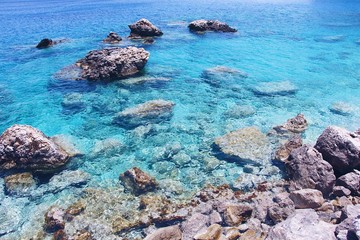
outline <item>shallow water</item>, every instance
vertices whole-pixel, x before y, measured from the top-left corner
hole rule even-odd
[[[50,136],[60,134],[69,135],[85,156],[72,161],[67,168],[83,170],[92,176],[88,186],[118,186],[118,175],[133,166],[139,166],[158,179],[173,179],[186,190],[192,192],[208,183],[218,184],[231,183],[241,175],[243,168],[237,164],[216,159],[213,155],[211,145],[215,137],[236,129],[249,126],[257,126],[265,133],[273,127],[302,112],[311,124],[304,136],[305,143],[313,143],[327,125],[337,125],[353,130],[359,127],[360,87],[360,45],[356,43],[360,38],[360,3],[356,1],[228,1],[224,2],[208,1],[106,1],[48,1],[2,1],[0,11],[0,93],[1,131],[16,123],[32,125]],[[145,77],[170,78],[170,81],[161,81],[142,84],[127,84],[117,81],[106,83],[79,81],[64,81],[53,78],[55,73],[84,56],[88,51],[109,46],[100,42],[110,31],[116,31],[124,38],[130,33],[127,25],[143,17],[148,19],[164,31],[164,35],[151,46],[126,40],[118,46],[135,45],[143,47],[152,55],[143,73]],[[159,98],[172,101],[176,103],[171,121],[153,125],[147,129],[127,130],[112,124],[112,119],[117,112],[140,103]],[[55,194],[49,194],[35,200],[23,198],[13,199],[21,217],[15,234],[24,235],[28,230],[28,219],[35,216],[31,209],[52,205],[57,201],[76,198],[78,189],[70,188]],[[207,33],[203,35],[191,34],[186,27],[188,22],[200,18],[219,19],[237,28],[239,32],[232,34]],[[278,96],[265,96],[254,93],[253,89],[267,82],[288,81],[297,88],[295,93]],[[232,76],[219,77],[217,84],[212,84],[202,78],[204,70],[219,65],[234,68],[247,73],[247,78]],[[80,93],[84,104],[78,109],[63,108],[62,103],[65,96],[71,93]],[[43,50],[38,50],[34,47],[44,36],[55,39],[68,38],[68,42]],[[228,111],[235,105],[251,106],[256,112],[248,117],[229,117]],[[124,146],[117,151],[99,152],[100,141],[110,138]],[[343,116],[329,109],[335,102],[345,102],[351,113]],[[2,203],[2,209],[12,198],[7,197]],[[138,134],[142,131],[149,131],[144,137]],[[177,156],[168,158],[168,151]]]

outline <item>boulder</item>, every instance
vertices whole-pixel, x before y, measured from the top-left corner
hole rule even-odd
[[[243,163],[249,162],[253,164],[263,164],[268,162],[271,154],[271,148],[270,143],[266,136],[259,130],[255,127],[250,127],[246,128],[243,128],[229,133],[223,136],[216,138],[214,142],[214,146],[215,150],[218,150],[217,154],[221,157]]]
[[[70,135],[58,134],[60,135],[55,135],[50,139],[52,140],[66,152],[70,157],[74,157],[83,155],[83,154],[77,147],[74,143],[75,142],[74,138]]]
[[[322,206],[324,202],[324,199],[322,194],[319,190],[313,189],[303,189],[295,191],[294,191],[290,193],[290,199],[294,202],[295,206],[295,208],[299,209],[310,208],[316,209]]]
[[[197,233],[206,231],[209,224],[209,216],[199,213],[198,213],[191,214],[193,215],[181,224],[181,228],[183,233],[183,238],[184,240],[188,240],[193,239],[193,238]]]
[[[342,175],[350,172],[354,169],[360,169],[360,135],[358,132],[352,133],[342,128],[334,126],[330,126],[324,130],[324,131],[317,140],[315,147],[322,154],[324,159],[331,164],[334,170],[337,175]]]
[[[115,32],[110,32],[107,36],[103,41],[103,42],[113,44],[120,43],[118,42],[122,41],[122,38]]]
[[[358,240],[360,236],[360,216],[359,216],[355,218],[348,218],[341,222],[336,228],[335,233],[338,240]]]
[[[290,216],[284,221],[277,224],[271,228],[268,235],[266,239],[269,240],[288,240],[286,239],[297,240],[311,239],[322,240],[337,240],[334,233],[337,226],[320,220],[319,217],[313,209],[297,209],[294,214]]]
[[[248,74],[244,72],[234,68],[232,68],[225,66],[214,66],[216,67],[209,68],[204,70],[201,76],[204,80],[207,83],[215,87],[225,86],[227,87],[232,85],[236,83],[240,80],[248,77]]]
[[[236,118],[234,119],[243,118],[249,117],[255,114],[256,113],[256,109],[253,107],[249,105],[235,105],[227,111],[225,112],[225,116],[231,118]]]
[[[82,94],[78,93],[71,93],[65,95],[63,100],[61,104],[62,106],[66,111],[66,112],[73,113],[77,113],[82,111],[86,108],[86,104],[83,98]]]
[[[201,20],[196,20],[192,22],[188,25],[188,29],[189,27],[190,31],[199,32],[209,31],[222,32],[237,32],[237,30],[236,29],[231,27],[227,24],[223,22],[221,22],[217,20],[209,20],[199,19]]]
[[[36,187],[36,182],[33,177],[31,173],[18,173],[20,174],[15,174],[8,176],[4,178],[6,192],[11,195],[24,196],[29,195]]]
[[[350,190],[353,196],[360,196],[360,173],[359,171],[355,171],[346,174],[338,178],[336,182],[336,185],[345,187],[345,188]]]
[[[287,171],[290,179],[290,187],[297,190],[307,188],[316,189],[322,192],[327,197],[332,191],[336,179],[332,168],[330,164],[322,159],[322,155],[314,148],[307,145],[305,145],[292,151],[290,155],[289,160],[286,164]]]
[[[36,48],[41,49],[47,48],[55,45],[66,41],[66,39],[56,40],[54,40],[46,38],[44,39],[43,39],[37,44]]]
[[[139,195],[150,191],[154,191],[157,187],[158,185],[154,178],[150,176],[137,167],[134,167],[121,174],[119,178],[126,189],[130,191],[136,195]]]
[[[172,111],[175,104],[173,102],[160,99],[156,100],[152,100],[135,106],[124,110],[116,115],[113,120],[114,123],[119,125],[125,128],[134,128],[141,125],[145,125],[151,123],[159,123],[163,121],[170,120],[172,116]]]
[[[39,130],[27,125],[14,125],[7,129],[0,137],[0,169],[22,169],[45,172],[51,172],[61,167],[67,163],[69,159],[69,154],[53,141]]]
[[[282,96],[295,94],[298,90],[294,84],[289,81],[281,81],[277,82],[269,82],[261,83],[257,86],[252,89],[255,94],[262,96]]]
[[[337,197],[348,196],[351,194],[351,191],[348,189],[342,186],[334,186],[333,191],[333,195]]]
[[[47,232],[56,232],[57,230],[64,229],[65,227],[65,221],[64,216],[65,218],[65,212],[63,209],[53,206],[45,213],[45,223],[44,227]]]
[[[163,33],[160,29],[155,26],[148,20],[143,18],[136,22],[130,25],[129,24],[130,31],[131,29],[130,38],[134,38],[151,37],[159,36],[163,35]]]
[[[182,240],[182,233],[179,227],[180,226],[174,225],[176,226],[172,226],[160,228],[156,230],[152,233],[147,236],[146,237],[144,240]]]
[[[80,78],[91,80],[111,80],[124,78],[132,76],[138,73],[144,68],[149,58],[149,53],[142,48],[132,47],[128,47],[124,48],[106,48],[106,49],[90,51],[84,58],[77,61],[76,65],[81,68],[81,74]]]
[[[226,207],[226,208],[224,212],[224,222],[229,226],[236,226],[244,222],[250,218],[253,210],[249,205],[241,204],[237,205],[233,205]]]
[[[287,120],[283,125],[277,126],[273,128],[278,134],[282,134],[291,133],[293,134],[300,133],[304,132],[307,128],[308,127],[308,123],[303,114],[299,113],[301,114],[299,114],[293,118]],[[294,139],[298,142],[300,141],[298,139]]]
[[[289,198],[289,194],[286,192],[282,193],[280,193],[276,195],[273,199],[274,203],[268,210],[268,215],[269,217],[275,224],[283,221],[289,217],[295,210],[295,206],[293,201]]]
[[[289,157],[292,150],[296,149],[302,146],[302,140],[300,136],[299,135],[295,135],[293,136],[283,144],[282,144],[276,152],[275,155],[275,159],[280,161],[284,161],[288,160]]]
[[[199,233],[194,236],[194,239],[197,240],[219,240],[222,232],[222,227],[218,224],[213,224],[207,228],[206,232]]]

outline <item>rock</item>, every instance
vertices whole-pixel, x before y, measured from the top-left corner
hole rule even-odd
[[[122,38],[115,32],[110,32],[107,37],[103,40],[103,42],[113,44],[120,43],[118,42],[122,41]]]
[[[278,82],[270,82],[260,83],[259,85],[252,89],[255,94],[262,96],[278,96],[291,95],[296,93],[298,89],[297,89],[295,85],[289,81],[282,81]]]
[[[175,103],[167,101],[160,99],[157,100],[152,100],[135,106],[130,108],[128,108],[119,113],[114,117],[113,122],[123,127],[128,128],[133,128],[141,125],[145,125],[151,123],[159,123],[163,121],[169,120],[172,116],[172,111]]]
[[[45,214],[45,223],[44,227],[47,232],[56,232],[57,230],[64,229],[65,227],[65,222],[64,215],[65,217],[65,212],[63,209],[56,207],[51,207]]]
[[[240,205],[233,205],[229,206],[225,209],[224,216],[224,222],[229,226],[236,226],[240,224],[250,218],[251,215],[253,210],[250,206],[242,204]]]
[[[225,66],[218,66],[207,69],[204,70],[201,76],[203,78],[205,82],[215,87],[226,86],[228,86],[239,81],[241,79],[247,78],[248,74],[244,72],[234,68],[232,68]]]
[[[320,38],[316,38],[315,41],[320,42],[329,43],[333,43],[343,41],[345,38],[345,36],[341,35],[337,35],[333,36],[325,36]]]
[[[7,129],[0,137],[0,169],[21,169],[45,172],[53,171],[61,167],[67,163],[69,159],[69,155],[59,146],[56,143],[46,136],[39,130],[27,125],[14,125]]]
[[[294,135],[282,145],[279,148],[276,152],[275,155],[275,159],[279,160],[280,161],[287,161],[289,157],[292,150],[296,149],[302,146],[302,140],[300,136],[298,135]]]
[[[322,156],[316,149],[306,145],[303,146],[292,151],[290,155],[289,160],[286,164],[287,171],[291,181],[289,186],[293,189],[302,189],[307,188],[316,189],[322,192],[324,196],[328,196],[332,191],[336,179],[332,168],[330,164],[322,159]]]
[[[108,139],[97,141],[95,143],[94,147],[92,151],[92,155],[95,157],[96,157],[100,155],[108,156],[112,156],[116,154],[120,153],[124,150],[124,146],[118,139],[114,138],[108,138]]]
[[[221,137],[216,138],[214,142],[215,149],[220,151],[218,152],[219,157],[225,158],[230,160],[234,160],[240,163],[244,163],[249,162],[253,164],[263,164],[268,162],[271,153],[271,149],[270,144],[266,136],[255,127],[248,127],[231,132]]]
[[[20,228],[24,218],[22,214],[22,206],[17,206],[17,202],[13,201],[15,200],[10,198],[6,198],[1,200],[0,209],[0,238],[4,235],[15,231],[19,229]]]
[[[337,175],[342,175],[350,172],[354,169],[360,169],[360,134],[356,133],[352,133],[342,128],[334,126],[330,126],[324,130],[324,131],[317,140],[315,147],[322,154],[324,159],[331,164],[334,170]]]
[[[311,189],[302,189],[300,190],[294,191],[290,193],[290,199],[294,202],[295,206],[295,208],[300,209],[309,208],[313,208],[313,209],[321,207],[324,202],[324,199],[322,194],[319,190]]]
[[[74,143],[74,140],[72,136],[65,135],[61,134],[51,137],[51,141],[52,140],[66,152],[70,157],[74,157],[83,155],[82,153],[77,147]]]
[[[127,86],[130,85],[144,84],[147,83],[162,84],[170,81],[171,79],[172,78],[164,77],[153,77],[145,76],[142,76],[138,77],[134,77],[122,80],[119,84]]]
[[[284,221],[277,224],[271,228],[268,235],[266,239],[269,240],[283,240],[287,239],[296,240],[310,239],[323,240],[337,240],[334,233],[336,226],[332,224],[321,221],[316,213],[313,209],[297,209],[294,214],[290,216]]]
[[[360,172],[358,171],[354,171],[356,172],[351,172],[344,175],[338,178],[336,182],[336,185],[345,187],[347,189],[351,191],[352,195],[356,196],[360,196]]]
[[[255,108],[251,106],[247,105],[236,105],[230,109],[229,110],[225,112],[225,115],[230,118],[236,118],[234,119],[241,118],[245,118],[254,115],[256,112]]]
[[[71,186],[76,187],[82,186],[83,185],[87,183],[90,179],[90,175],[87,173],[80,170],[70,171],[72,170],[66,170],[62,172],[61,173],[54,176],[50,179],[45,191],[47,192],[51,192],[55,193],[61,191],[66,188]]]
[[[44,39],[43,39],[37,44],[36,48],[41,49],[47,48],[55,45],[66,41],[66,39],[56,40],[54,40],[46,38]]]
[[[125,188],[130,191],[136,195],[139,195],[150,191],[154,191],[157,187],[157,184],[154,178],[150,176],[138,168],[134,167],[120,175],[120,179],[122,182]]]
[[[181,228],[183,233],[183,238],[184,240],[188,240],[193,239],[193,237],[199,232],[208,230],[207,229],[208,224],[209,226],[209,217],[206,215],[199,213],[193,213],[192,216],[181,224]]]
[[[248,230],[244,233],[243,233],[239,239],[240,240],[264,240],[266,237],[266,233],[264,233],[264,232],[251,229]]]
[[[182,240],[182,233],[179,227],[180,226],[174,225],[176,226],[171,226],[158,229],[154,232],[146,237],[144,240]]]
[[[206,20],[202,19],[200,20],[196,20],[192,22],[188,25],[188,27],[191,31],[198,32],[210,31],[221,32],[237,32],[237,30],[236,29],[231,27],[227,24],[223,22],[217,21],[219,20]]]
[[[25,196],[31,194],[31,193],[36,187],[36,182],[33,177],[31,173],[18,173],[20,174],[15,174],[8,176],[4,178],[5,184],[5,189],[8,194],[12,195],[21,196]]]
[[[130,31],[131,29],[130,38],[134,38],[151,37],[159,36],[163,35],[163,33],[160,29],[155,26],[148,20],[143,18],[136,22],[130,25],[129,24]]]
[[[222,231],[222,227],[218,224],[213,224],[207,228],[206,232],[202,233],[199,233],[194,236],[194,239],[197,240],[216,240],[220,239],[220,238]]]
[[[342,219],[351,218],[355,218],[359,216],[360,214],[360,204],[354,205],[350,204],[346,206],[345,205],[343,209],[342,210]]]
[[[84,58],[77,61],[76,65],[82,69],[80,78],[91,80],[111,80],[124,78],[132,76],[138,73],[144,68],[149,58],[149,53],[142,48],[132,47],[128,47],[124,48],[110,48],[99,50],[90,51]]]
[[[221,214],[216,211],[214,211],[209,215],[210,219],[210,224],[221,224],[223,220],[222,219]]]
[[[86,107],[85,102],[83,99],[82,94],[78,93],[72,93],[65,95],[63,100],[61,104],[63,108],[67,111],[71,113],[75,113],[83,111]]]
[[[282,134],[290,132],[291,133],[300,133],[304,132],[307,128],[308,127],[308,123],[303,114],[299,113],[301,114],[299,114],[293,118],[287,120],[287,122],[282,125],[278,126],[277,126],[273,128],[277,133]],[[299,142],[299,140],[295,140],[298,142]]]
[[[242,173],[235,181],[232,185],[233,188],[244,191],[248,191],[253,189],[257,187],[259,183],[266,181],[268,177],[261,175],[258,174]]]
[[[353,114],[354,112],[354,107],[349,104],[345,102],[336,102],[329,108],[331,112],[335,113],[336,114],[347,116]]]
[[[333,189],[333,195],[339,197],[345,196],[349,196],[351,193],[352,192],[348,189],[342,186],[335,186]]]
[[[293,201],[289,198],[289,194],[286,192],[279,194],[275,196],[273,200],[274,202],[273,206],[269,207],[268,211],[268,215],[270,218],[275,224],[283,221],[289,217],[295,210],[295,206]]]
[[[360,221],[360,216],[356,217],[358,218],[348,218],[341,222],[336,228],[335,232],[337,239],[342,240],[358,240],[360,235],[360,231],[359,225]]]

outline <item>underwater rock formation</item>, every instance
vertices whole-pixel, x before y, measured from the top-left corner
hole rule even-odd
[[[217,20],[209,20],[199,19],[201,20],[196,20],[192,22],[188,25],[188,27],[191,31],[198,32],[210,31],[221,32],[237,32],[237,30],[236,29],[231,27],[227,24],[223,22],[221,22]]]
[[[152,37],[159,36],[163,35],[163,32],[158,28],[154,25],[148,20],[144,18],[143,18],[138,21],[134,23],[129,25],[131,32],[129,37],[131,38],[135,38]]]
[[[145,193],[150,191],[154,191],[157,187],[158,185],[154,178],[150,176],[137,167],[128,170],[122,174],[121,174],[119,178],[122,182],[125,188],[130,191],[136,195],[144,194]]]
[[[329,108],[331,112],[341,115],[346,116],[352,115],[355,111],[355,107],[348,103],[339,101],[340,102],[334,102],[336,103],[332,104],[330,108]]]
[[[234,68],[232,68],[225,66],[216,66],[211,68],[205,69],[202,73],[201,77],[203,78],[205,82],[212,86],[218,87],[221,86],[228,86],[232,83],[236,83],[236,81],[231,82],[233,81],[232,80],[244,79],[248,77],[248,74],[244,72]]]
[[[120,43],[118,42],[122,41],[122,38],[115,32],[110,32],[107,37],[103,40],[103,42],[113,44]]]
[[[31,173],[18,173],[20,174],[16,174],[10,175],[4,178],[6,192],[11,195],[22,196],[30,195],[31,191],[33,191],[36,187],[36,182]]]
[[[296,149],[302,146],[302,140],[300,136],[298,135],[294,135],[283,144],[279,147],[275,154],[275,159],[282,161],[284,161],[288,160],[289,157],[291,152],[295,149]]]
[[[261,83],[257,86],[252,89],[253,92],[258,95],[263,96],[282,96],[295,94],[298,90],[294,84],[289,81],[280,81],[278,82],[267,82]]]
[[[43,39],[37,44],[36,48],[41,49],[48,48],[57,44],[62,43],[66,41],[66,39],[56,40],[54,40],[46,38],[44,39]]]
[[[132,47],[128,47],[124,48],[110,48],[99,50],[90,51],[84,58],[77,61],[76,65],[82,69],[80,77],[84,79],[93,80],[111,80],[124,78],[132,76],[136,74],[143,69],[147,62],[150,54],[142,48]]]
[[[46,136],[39,130],[27,125],[14,125],[7,129],[0,137],[0,169],[22,169],[43,172],[51,172],[61,167],[67,163],[70,157],[68,153],[52,140]]]

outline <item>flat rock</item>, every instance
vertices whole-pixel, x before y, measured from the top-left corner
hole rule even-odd
[[[194,237],[195,240],[216,240],[220,239],[220,238],[222,231],[222,227],[218,224],[213,224],[207,228],[206,232],[196,234]]]
[[[114,123],[126,128],[133,128],[141,125],[145,125],[151,123],[159,123],[163,121],[170,120],[172,116],[172,111],[175,104],[173,102],[160,99],[156,100],[152,100],[135,106],[124,110],[116,115],[113,120]]]
[[[360,196],[360,171],[354,171],[356,172],[351,172],[344,175],[338,178],[336,182],[336,185],[345,187],[345,188],[350,190],[353,196]]]
[[[292,151],[290,155],[289,160],[286,164],[287,171],[289,175],[290,181],[290,188],[299,190],[307,188],[316,189],[322,192],[327,197],[332,191],[336,179],[332,168],[330,164],[322,159],[322,156],[316,149],[306,145],[303,146]]]
[[[207,83],[213,86],[218,87],[223,85],[225,86],[229,86],[229,84],[233,84],[237,82],[239,80],[244,79],[248,77],[248,74],[244,72],[234,68],[232,68],[225,66],[214,66],[216,67],[209,68],[204,70],[201,76],[204,80]]]
[[[14,125],[7,129],[0,137],[0,169],[22,169],[46,172],[49,172],[58,169],[67,163],[70,157],[68,153],[52,140],[46,136],[39,130],[27,125]]]
[[[234,106],[224,113],[225,116],[230,118],[234,118],[234,119],[250,117],[256,113],[256,109],[253,107],[249,105],[236,105]]]
[[[224,157],[241,163],[248,162],[255,164],[263,164],[267,162],[271,153],[271,149],[270,144],[265,134],[261,132],[255,127],[248,127],[231,132],[221,137],[216,138],[214,142],[216,147],[220,152],[220,157]]]
[[[136,167],[134,167],[121,174],[119,178],[126,189],[130,191],[136,195],[139,195],[150,191],[154,191],[157,187],[158,185],[154,178],[144,172],[140,169]]]
[[[193,215],[181,224],[181,229],[183,233],[183,240],[192,240],[195,235],[200,232],[204,232],[206,231],[209,224],[209,216],[199,213],[198,213],[191,214]]]
[[[237,30],[236,29],[231,27],[227,24],[223,22],[221,22],[217,20],[209,20],[199,19],[201,20],[196,20],[192,22],[188,25],[188,27],[191,31],[198,32],[210,31],[221,32],[237,32]]]
[[[317,140],[315,147],[322,155],[325,160],[330,163],[334,170],[337,175],[342,175],[350,172],[354,169],[360,169],[360,134],[356,132],[352,133],[342,128],[334,126],[330,126],[324,130]]]
[[[240,205],[233,205],[226,207],[225,211],[224,212],[224,222],[229,226],[237,226],[242,223],[249,219],[252,213],[253,209],[248,205],[242,204],[238,204]]]
[[[107,36],[103,41],[103,42],[107,43],[114,44],[118,43],[122,41],[122,38],[115,32],[110,32]]]
[[[342,41],[345,39],[345,36],[341,35],[336,35],[332,36],[326,36],[318,38],[315,39],[315,41],[319,42],[330,43],[334,43]]]
[[[296,93],[298,89],[297,89],[295,85],[289,81],[281,81],[277,82],[269,82],[261,83],[257,86],[252,89],[255,94],[262,96],[278,96],[291,95]]]
[[[182,240],[182,233],[179,227],[180,226],[174,225],[176,226],[171,226],[157,229],[152,233],[147,236],[146,237],[144,240]]]
[[[163,35],[163,32],[158,28],[154,25],[148,20],[144,18],[130,25],[129,24],[130,31],[131,29],[130,38],[152,37],[159,36]]]
[[[32,191],[36,188],[36,182],[31,173],[18,173],[20,174],[15,174],[8,176],[4,178],[5,184],[5,189],[8,194],[12,195],[21,196],[25,196],[30,195]]]
[[[313,189],[303,189],[295,191],[294,191],[290,193],[290,199],[294,202],[295,206],[295,208],[299,209],[310,208],[316,209],[322,206],[324,202],[324,199],[322,194],[319,190]]]
[[[336,102],[329,108],[332,113],[333,111],[333,113],[345,116],[351,115],[353,114],[355,110],[353,106],[351,104],[344,102],[343,102],[339,101],[341,102]]]
[[[1,199],[0,209],[0,238],[2,237],[1,236],[15,231],[20,227],[20,224],[23,218],[21,210],[22,210],[21,207],[17,206],[11,198],[6,198],[2,200]]]

